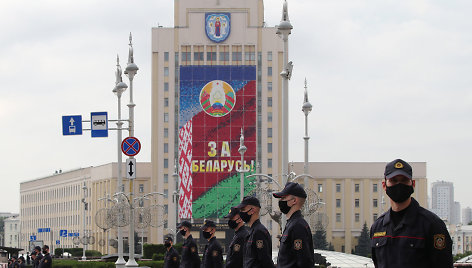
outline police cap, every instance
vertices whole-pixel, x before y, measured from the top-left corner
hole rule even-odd
[[[209,227],[216,228],[216,224],[212,221],[210,220],[206,220],[203,226],[202,225],[202,230],[203,230]]]
[[[285,186],[283,190],[281,192],[273,193],[273,196],[276,198],[282,198],[288,195],[291,195],[303,198],[306,198],[307,196],[306,192],[300,184],[292,182],[288,182]]]
[[[188,227],[190,229],[192,228],[192,224],[188,221],[183,221],[176,227],[179,228],[180,228],[184,226],[184,227]]]
[[[223,217],[226,218],[230,218],[230,219],[234,217],[235,215],[239,214],[240,209],[239,211],[239,209],[235,207],[231,207],[231,208],[229,212],[226,216]]]
[[[236,208],[240,209],[248,205],[252,205],[261,208],[260,202],[259,201],[256,197],[252,196],[245,196],[242,201]]]
[[[410,179],[412,179],[412,168],[408,163],[401,159],[397,159],[387,164],[386,166],[384,176],[385,174],[385,179],[389,179],[394,177],[400,175],[404,176]]]

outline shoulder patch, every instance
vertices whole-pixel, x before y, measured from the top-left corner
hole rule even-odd
[[[235,252],[239,252],[240,248],[240,244],[234,244],[233,249]]]
[[[191,252],[195,252],[196,250],[196,248],[195,247],[191,247]]]
[[[446,242],[445,235],[443,234],[438,234],[434,235],[434,247],[439,250],[441,250],[445,248],[446,246]]]
[[[262,249],[264,246],[263,240],[257,240],[256,242],[256,246],[258,249]]]
[[[217,250],[213,250],[212,254],[214,257],[218,256],[218,251]]]
[[[173,260],[174,262],[177,261],[177,257],[173,257]]]
[[[298,239],[294,240],[294,248],[295,250],[299,250],[302,249],[302,241],[301,239]]]

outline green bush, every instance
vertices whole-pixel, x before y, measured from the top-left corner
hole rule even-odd
[[[102,255],[102,253],[96,250],[86,250],[85,253],[86,257],[101,257]]]

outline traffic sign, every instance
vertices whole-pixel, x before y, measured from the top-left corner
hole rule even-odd
[[[38,233],[49,232],[50,232],[50,228],[38,228]]]
[[[68,230],[60,230],[59,236],[62,237],[67,237],[68,232],[66,231]]]
[[[65,116],[62,116],[63,135],[82,135],[82,116],[80,115],[69,115]]]
[[[108,137],[108,125],[107,112],[92,112],[91,115],[91,136],[94,137]]]
[[[129,179],[136,179],[136,159],[134,158],[128,158],[126,161],[126,167],[127,169],[126,174],[126,178]]]
[[[56,245],[60,245],[60,240],[56,240]]]
[[[36,241],[36,236],[35,235],[31,235],[30,237],[30,241]]]
[[[141,145],[139,141],[136,137],[128,137],[124,139],[121,145],[122,151],[125,155],[130,156],[134,156],[138,154],[141,148]]]

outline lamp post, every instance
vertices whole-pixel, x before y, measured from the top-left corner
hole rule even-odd
[[[115,88],[113,90],[117,97],[118,101],[118,113],[117,128],[118,132],[117,139],[117,155],[118,159],[117,166],[117,193],[123,192],[122,171],[122,154],[121,150],[122,136],[122,127],[123,123],[121,120],[121,96],[128,86],[122,81],[122,71],[121,67],[119,63],[119,58],[117,54],[117,64]],[[123,257],[123,240],[122,231],[121,227],[117,227],[118,237],[117,236],[118,248],[118,258],[115,264],[117,268],[123,268],[126,263]]]
[[[308,174],[308,143],[310,138],[308,135],[308,115],[312,110],[312,106],[308,99],[307,88],[307,81],[305,77],[305,79],[305,80],[304,102],[302,106],[302,110],[305,115],[305,134],[304,138],[305,144],[304,142],[305,148],[305,152],[304,150],[305,155],[304,162],[304,174]],[[308,186],[308,177],[305,176],[304,181],[304,187],[307,188]]]
[[[288,62],[288,36],[290,35],[293,28],[292,24],[290,22],[288,14],[288,5],[286,0],[285,0],[283,5],[283,9],[282,18],[280,23],[277,27],[277,34],[282,37],[284,45],[283,54],[283,69],[280,74],[283,80],[282,85],[282,151],[282,182],[284,186],[288,179],[288,113],[288,81],[291,77],[293,67],[292,62]]]
[[[244,154],[247,150],[247,148],[244,144],[244,132],[242,127],[241,129],[240,142],[240,146],[238,150],[241,156],[241,166],[239,171],[240,173],[240,201],[242,201],[244,196],[244,172],[246,171],[245,169],[244,158]]]
[[[173,202],[175,213],[175,224],[171,225],[174,227],[175,232],[177,232],[178,212],[179,192],[178,193],[179,178],[177,166],[177,159],[175,159],[174,162],[174,172],[172,175],[172,176],[174,180]]]
[[[129,136],[134,138],[134,109],[135,105],[133,101],[133,81],[134,77],[139,69],[134,62],[133,50],[132,41],[132,36],[130,32],[129,41],[129,54],[128,61],[125,73],[129,79],[130,83],[130,101],[128,105],[129,109]],[[134,233],[135,229],[134,222],[134,206],[133,202],[130,202],[130,223],[128,239],[129,243],[129,257],[128,261],[125,266],[128,267],[139,267],[134,257],[135,250],[134,243]],[[133,200],[134,190],[134,179],[130,179],[130,184],[129,182],[130,190],[130,200]],[[130,159],[134,158],[132,155]]]
[[[86,182],[84,181],[82,189],[83,189],[83,196],[82,203],[84,204],[83,219],[83,236],[84,240],[86,237],[86,233],[85,235],[86,229],[86,220],[87,202],[86,204],[87,191]],[[86,244],[84,241],[83,248],[83,253],[82,260],[86,260],[86,256],[85,254],[86,248]]]

